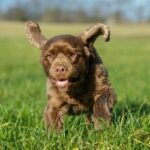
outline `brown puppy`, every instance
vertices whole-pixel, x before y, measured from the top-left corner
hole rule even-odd
[[[100,119],[103,119],[110,123],[111,120],[111,114],[113,107],[116,102],[116,96],[112,87],[108,80],[108,75],[106,70],[101,59],[98,55],[93,45],[96,39],[99,35],[103,35],[106,41],[109,41],[110,34],[110,30],[106,25],[99,23],[89,28],[82,33],[78,36],[66,35],[62,35],[54,37],[48,40],[41,34],[40,28],[38,24],[32,22],[28,22],[26,30],[27,36],[30,42],[36,47],[41,49],[41,62],[44,68],[47,78],[47,88],[48,104],[45,110],[44,117],[45,123],[48,128],[52,128],[59,129],[63,127],[63,121],[64,115],[69,114],[78,114],[84,112],[88,113],[86,118],[88,122],[93,122],[95,129],[101,129],[99,122]]]

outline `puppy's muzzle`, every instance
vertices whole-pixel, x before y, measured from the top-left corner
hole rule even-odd
[[[68,68],[64,65],[57,65],[55,69],[55,74],[58,76],[60,76],[63,75],[61,76],[65,75],[68,70]]]

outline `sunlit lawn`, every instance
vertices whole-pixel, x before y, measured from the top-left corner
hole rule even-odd
[[[47,101],[45,93],[46,89],[45,81],[46,79],[39,61],[40,55],[40,51],[29,44],[25,37],[25,23],[19,23],[1,22],[0,25],[0,149],[33,149],[72,150],[83,150],[81,149],[90,150],[110,150],[108,149],[117,150],[143,150],[150,149],[150,34],[149,25],[109,25],[112,32],[112,37],[110,43],[104,43],[102,38],[98,39],[95,45],[104,61],[105,66],[108,70],[110,79],[115,89],[118,96],[118,102],[114,110],[112,126],[108,127],[102,132],[94,131],[93,126],[86,127],[83,115],[76,117],[66,117],[64,130],[58,133],[49,133],[44,129],[43,120],[43,111]],[[42,22],[41,27],[45,35],[51,37],[60,34],[78,34],[86,28],[89,24],[43,24]]]

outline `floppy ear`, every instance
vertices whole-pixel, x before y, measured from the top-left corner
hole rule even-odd
[[[79,37],[83,42],[84,44],[89,45],[93,45],[97,37],[101,35],[104,37],[105,41],[109,41],[110,39],[110,31],[108,27],[109,26],[107,26],[104,24],[99,23],[97,24],[92,26],[88,28],[83,32],[79,35]]]
[[[30,43],[34,45],[35,47],[40,48],[47,42],[47,39],[41,34],[41,30],[38,24],[31,21],[30,21],[26,23],[26,35]]]

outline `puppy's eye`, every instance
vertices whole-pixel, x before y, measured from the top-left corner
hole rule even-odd
[[[50,54],[46,56],[49,61],[52,61],[54,59],[54,55],[52,54]]]
[[[79,55],[76,53],[71,53],[70,55],[71,59],[77,59],[75,58]]]

